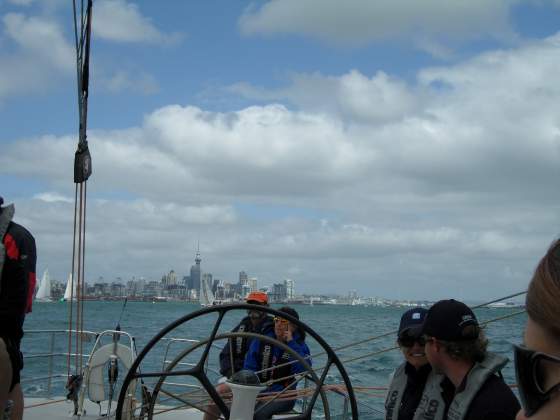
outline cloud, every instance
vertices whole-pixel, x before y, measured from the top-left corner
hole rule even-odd
[[[100,85],[110,92],[115,93],[126,91],[136,92],[147,95],[153,94],[159,92],[160,88],[158,83],[154,77],[148,73],[142,72],[133,75],[129,72],[124,70],[118,70],[109,78],[99,80]]]
[[[286,100],[301,108],[315,112],[327,112],[351,121],[367,121],[381,123],[401,119],[416,111],[418,99],[415,92],[411,91],[405,83],[380,71],[370,78],[355,70],[339,77],[329,76],[324,76],[318,73],[312,74],[293,74],[290,87],[273,90],[259,89],[245,83],[239,83],[228,88],[229,91],[239,94],[251,99],[266,100]]]
[[[262,34],[269,35],[280,33],[299,34],[314,37],[330,43],[341,44],[360,45],[392,39],[411,41],[423,49],[428,45],[432,51],[437,40],[447,39],[456,40],[470,40],[488,37],[508,39],[514,35],[509,23],[510,7],[518,1],[511,0],[477,0],[450,3],[444,0],[429,0],[420,2],[412,0],[381,0],[373,2],[368,0],[350,0],[345,2],[343,7],[338,0],[271,0],[261,5],[253,5],[247,9],[239,19],[239,26],[242,33],[246,35]]]
[[[61,202],[69,203],[73,203],[73,198],[62,195],[55,192],[44,192],[42,193],[36,194],[33,198],[44,201],[48,203]]]
[[[556,111],[560,105],[560,87],[554,82],[560,62],[560,34],[513,49],[487,52],[462,63],[421,69],[412,83],[382,72],[367,76],[356,70],[340,75],[294,75],[289,85],[272,91],[242,83],[232,89],[267,103],[230,112],[214,112],[192,106],[170,105],[152,111],[139,125],[120,130],[90,130],[89,137],[94,173],[88,184],[93,208],[87,211],[92,234],[89,250],[95,272],[111,275],[148,275],[158,278],[170,268],[184,274],[192,262],[196,240],[201,239],[205,269],[230,282],[244,268],[267,284],[297,275],[298,290],[345,291],[348,283],[365,293],[397,297],[485,297],[523,290],[537,259],[557,233],[560,209],[556,183],[560,175],[560,120]],[[42,245],[53,259],[63,251],[56,234],[64,219],[71,220],[72,205],[55,197],[72,195],[71,176],[75,136],[43,136],[4,143],[0,160],[0,173],[19,178],[42,180],[45,186],[34,199],[18,201],[18,213],[39,234]]]
[[[42,17],[30,17],[17,13],[9,13],[1,17],[6,37],[17,46],[15,52],[0,54],[0,94],[0,98],[23,92],[27,93],[46,89],[46,85],[61,76],[71,74],[74,63],[74,52],[72,47],[66,40],[59,25],[53,21]]]
[[[95,22],[94,29],[95,35],[106,40],[132,43],[136,42],[159,43],[174,43],[180,41],[182,37],[180,33],[170,34],[163,33],[154,26],[150,19],[142,15],[137,5],[123,0],[99,0],[95,5]]]
[[[34,1],[35,0],[8,0],[9,3],[19,6],[27,6],[31,5]]]

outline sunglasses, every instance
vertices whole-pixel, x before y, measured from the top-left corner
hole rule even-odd
[[[409,347],[409,348],[414,346],[414,343],[418,343],[420,346],[424,346],[426,342],[426,340],[424,336],[416,336],[408,334],[405,333],[398,337],[397,341],[400,346],[405,347]]]
[[[281,323],[279,324],[285,325],[289,324],[289,321],[280,317],[276,316],[272,318],[275,323]]]
[[[560,358],[532,350],[520,345],[514,345],[514,363],[520,398],[527,417],[531,416],[550,400],[552,394],[560,389],[560,382],[551,386],[546,384],[546,371],[549,369],[546,365],[550,363],[560,364]]]

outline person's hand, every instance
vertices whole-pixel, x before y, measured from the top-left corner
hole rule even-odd
[[[293,339],[293,333],[295,329],[295,326],[290,323],[289,325],[288,323],[288,327],[285,333],[285,341],[288,342],[292,341]]]

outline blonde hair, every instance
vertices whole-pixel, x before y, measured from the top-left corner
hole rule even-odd
[[[526,309],[529,317],[551,335],[551,337],[560,345],[560,304],[560,238],[552,243],[546,254],[542,258],[536,268],[528,289],[526,297]]]

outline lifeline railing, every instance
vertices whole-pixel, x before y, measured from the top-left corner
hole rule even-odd
[[[47,370],[47,374],[43,376],[32,377],[30,378],[23,377],[21,381],[22,384],[47,381],[47,397],[52,397],[52,381],[59,378],[67,379],[67,372],[54,373],[54,362],[55,358],[72,358],[81,356],[83,360],[87,360],[90,356],[89,352],[81,354],[73,353],[66,351],[55,351],[57,340],[57,336],[67,337],[69,333],[76,333],[76,330],[65,330],[48,329],[46,330],[25,330],[25,336],[30,337],[28,336],[46,335],[50,336],[48,344],[49,351],[38,353],[24,353],[23,360],[48,359]],[[80,333],[90,341],[92,347],[100,333],[84,330]],[[24,373],[29,370],[24,369]],[[30,341],[26,339],[25,342]]]

